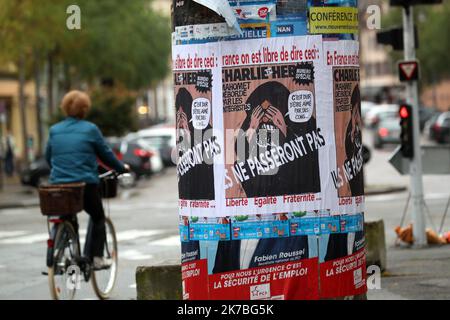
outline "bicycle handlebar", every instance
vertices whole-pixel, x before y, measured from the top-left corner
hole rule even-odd
[[[111,177],[117,177],[121,174],[118,174],[115,170],[111,170],[107,172],[99,175],[99,179],[105,179]]]

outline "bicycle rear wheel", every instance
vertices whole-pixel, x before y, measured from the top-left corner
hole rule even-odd
[[[79,287],[81,279],[81,273],[76,261],[80,256],[80,249],[77,234],[70,222],[65,221],[57,226],[56,234],[53,245],[53,261],[52,266],[48,268],[48,272],[49,286],[51,295],[54,300],[70,300],[74,299],[76,291]]]
[[[110,218],[106,218],[105,221],[106,235],[106,239],[104,249],[103,257],[107,258],[112,260],[112,264],[109,268],[101,270],[92,270],[92,282],[93,288],[98,298],[103,299],[108,299],[110,295],[114,288],[117,276],[118,266],[118,247],[116,235],[114,226]]]

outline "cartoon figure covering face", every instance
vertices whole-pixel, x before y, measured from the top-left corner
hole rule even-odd
[[[179,198],[189,200],[214,200],[214,185],[213,158],[214,154],[211,151],[212,147],[208,144],[208,150],[204,149],[207,144],[203,143],[204,139],[209,140],[205,137],[205,133],[212,128],[210,121],[204,129],[195,129],[193,125],[192,116],[192,111],[194,100],[190,92],[185,87],[180,87],[176,94],[176,122],[177,134],[178,176]]]

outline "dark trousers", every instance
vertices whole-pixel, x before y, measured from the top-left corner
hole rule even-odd
[[[4,168],[6,175],[10,177],[13,176],[14,172],[14,159],[12,155],[13,154],[7,154],[5,158],[5,168]]]
[[[89,222],[84,250],[84,255],[89,258],[98,257],[102,257],[103,255],[104,247],[106,239],[105,216],[101,196],[101,191],[99,185],[95,184],[88,184],[85,186],[84,197],[84,209],[90,217],[90,222]]]

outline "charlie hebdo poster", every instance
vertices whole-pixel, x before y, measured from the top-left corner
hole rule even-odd
[[[360,99],[359,78],[359,67],[335,67],[332,72],[333,76],[334,119],[337,168],[332,174],[333,180],[338,191],[339,197],[352,197],[364,195],[364,188],[362,166],[363,166],[362,149],[362,125]]]
[[[321,192],[318,156],[318,149],[325,144],[325,139],[317,126],[315,109],[314,70],[313,61],[299,63],[240,66],[222,69],[224,124],[225,131],[234,132],[234,137],[227,136],[225,150],[229,158],[226,164],[226,199],[232,199],[290,195]]]
[[[186,72],[175,72],[174,77],[175,91],[176,125],[177,132],[176,139],[178,161],[177,166],[179,195],[180,199],[199,200],[214,200],[214,184],[213,161],[214,155],[220,152],[220,148],[214,136],[206,137],[205,133],[211,132],[212,126],[212,95],[211,91],[212,87],[212,76],[210,70],[194,70]],[[197,179],[201,177],[203,183],[199,184]]]

